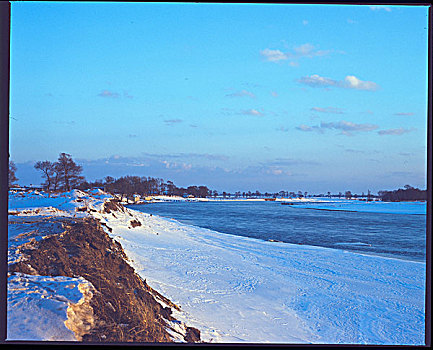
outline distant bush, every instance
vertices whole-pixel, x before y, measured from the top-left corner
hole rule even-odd
[[[401,201],[410,201],[423,200],[427,200],[427,191],[418,189],[413,187],[409,185],[404,185],[404,189],[400,189],[392,191],[379,191],[378,194],[382,201],[396,202]]]

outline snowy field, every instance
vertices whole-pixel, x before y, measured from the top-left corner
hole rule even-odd
[[[121,243],[133,266],[149,285],[181,307],[181,312],[174,311],[174,317],[200,330],[203,341],[237,343],[241,342],[366,344],[424,345],[424,311],[425,263],[420,263],[359,254],[341,250],[258,240],[246,237],[234,236],[183,224],[176,221],[127,209],[127,213],[105,214],[97,212],[90,213],[113,229],[109,235]],[[61,209],[70,216],[76,215],[74,209],[84,203],[98,211],[107,195],[94,193],[97,199],[78,190],[64,197],[50,198],[37,194],[32,198],[10,197],[10,210],[34,209],[40,207]],[[28,306],[30,311],[35,306],[30,302],[18,304],[15,291],[22,287],[23,281],[9,280],[8,323],[10,328]],[[62,285],[63,281],[57,277],[56,295],[63,295],[70,302],[76,302],[80,295],[70,296]],[[20,298],[33,298],[30,280],[27,294]],[[143,224],[132,229],[129,222],[135,219]],[[41,324],[47,316],[40,312]],[[39,339],[44,337],[30,333]],[[51,338],[48,332],[44,339]]]

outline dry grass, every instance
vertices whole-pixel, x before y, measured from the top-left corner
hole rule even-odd
[[[28,261],[18,263],[10,267],[10,271],[17,271],[25,273],[32,272],[27,263],[41,275],[82,276],[93,284],[96,290],[90,302],[96,321],[89,333],[82,336],[82,341],[125,342],[170,342],[171,338],[166,329],[167,325],[164,319],[172,320],[171,308],[162,306],[156,301],[155,297],[160,299],[170,306],[179,309],[176,305],[148,286],[126,261],[126,256],[120,244],[112,240],[104,231],[100,223],[94,219],[77,219],[75,223],[65,222],[65,231],[60,235],[50,236],[37,244],[37,249],[25,251]],[[188,326],[185,341],[200,341],[199,331]],[[106,210],[113,210],[119,205],[113,201]]]

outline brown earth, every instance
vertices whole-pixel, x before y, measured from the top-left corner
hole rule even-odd
[[[63,224],[65,229],[63,233],[51,236],[33,244],[22,247],[22,254],[28,259],[9,266],[10,272],[18,272],[42,275],[77,277],[81,276],[93,284],[96,290],[90,302],[96,322],[91,325],[89,333],[82,336],[82,341],[97,342],[171,342],[172,340],[166,329],[169,326],[165,320],[175,320],[171,315],[171,307],[179,309],[179,307],[147,285],[146,281],[142,279],[126,261],[127,257],[119,243],[111,239],[106,233],[98,220],[90,218],[65,220]],[[200,342],[200,330],[187,326],[184,340],[188,342]],[[104,208],[109,211],[116,211],[123,207],[114,201]],[[163,307],[156,299],[162,301],[170,307]]]

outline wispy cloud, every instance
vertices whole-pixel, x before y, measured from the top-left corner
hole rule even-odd
[[[366,152],[361,150],[349,149],[345,149],[345,152],[357,154],[365,154]]]
[[[300,159],[286,158],[276,158],[276,159],[263,163],[263,165],[271,166],[275,166],[286,167],[301,165],[319,165],[320,163],[316,161],[304,160]]]
[[[256,116],[263,116],[264,114],[264,113],[256,109],[247,109],[249,110],[244,110],[239,113],[243,115]]]
[[[281,61],[290,60],[289,64],[292,66],[298,66],[299,64],[298,60],[302,58],[310,58],[322,56],[325,56],[331,53],[331,50],[319,50],[314,44],[306,43],[299,46],[296,46],[291,50],[284,52],[278,49],[271,49],[267,48],[259,52],[267,61],[276,62]]]
[[[157,159],[181,159],[185,161],[191,161],[191,159],[201,159],[214,160],[225,161],[229,159],[229,157],[225,155],[220,154],[200,153],[178,153],[162,154],[142,153],[143,157]]]
[[[359,124],[342,120],[344,121],[335,122],[331,122],[327,123],[321,122],[320,127],[322,128],[333,129],[337,129],[342,130],[346,132],[360,132],[358,131],[365,132],[372,131],[377,129],[378,125],[366,123],[362,124]]]
[[[345,149],[344,151],[349,153],[360,154],[379,154],[384,152],[377,150],[365,150],[349,149]]]
[[[249,91],[245,90],[241,90],[233,93],[227,94],[226,97],[247,97],[254,98],[256,97],[255,94]]]
[[[324,56],[329,54],[331,50],[319,50],[313,45],[309,43],[307,43],[296,47],[294,47],[293,52],[289,53],[289,56],[295,58],[306,57],[310,58],[318,56]]]
[[[165,125],[170,125],[177,124],[183,122],[183,120],[181,119],[168,119],[170,120],[165,120],[163,121],[167,124]]]
[[[412,129],[401,128],[403,127],[395,129],[390,129],[382,130],[378,131],[378,134],[381,135],[402,135],[410,132],[414,130]]]
[[[315,129],[311,126],[305,125],[306,124],[302,124],[298,126],[295,128],[301,131],[305,131],[307,132],[312,131]],[[317,126],[316,127],[317,129]]]
[[[313,75],[309,76],[303,77],[298,80],[299,83],[313,87],[323,87],[338,86],[339,82],[335,80],[317,75]]]
[[[309,21],[307,20],[303,20],[302,23],[304,25],[308,25],[309,23]]]
[[[318,107],[312,107],[311,110],[315,112],[326,113],[338,114],[342,114],[344,113],[343,109],[335,107],[324,107],[326,108]]]
[[[389,7],[385,6],[370,6],[369,8],[373,11],[378,11],[383,10],[387,12],[391,12],[393,10]]]
[[[412,116],[415,114],[411,112],[397,112],[399,113],[394,113],[394,115],[399,116]]]
[[[102,90],[97,96],[101,97],[110,98],[116,98],[120,97],[120,94],[116,92],[114,92],[107,90]]]
[[[303,124],[295,128],[298,130],[307,132],[316,131],[322,133],[327,129],[341,130],[341,134],[348,136],[352,136],[354,132],[367,132],[375,130],[379,127],[374,124],[365,123],[363,124],[359,124],[343,120],[338,122],[321,122],[320,125],[310,126]]]
[[[349,89],[363,90],[374,91],[380,87],[376,83],[369,81],[363,81],[354,76],[346,76],[344,80],[336,80],[329,78],[320,76],[315,74],[310,76],[301,77],[298,81],[299,83],[313,87],[337,87]]]

